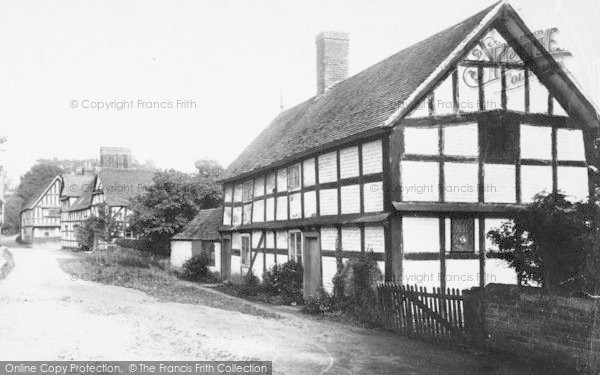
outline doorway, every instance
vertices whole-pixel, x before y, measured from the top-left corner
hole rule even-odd
[[[303,290],[304,298],[315,297],[318,291],[322,287],[321,256],[319,238],[318,234],[314,234],[306,233],[304,236],[304,248],[303,265],[304,269],[303,280]]]

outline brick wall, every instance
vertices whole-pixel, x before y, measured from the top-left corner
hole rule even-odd
[[[545,294],[543,290],[535,288],[526,288],[509,285],[491,284],[483,288],[474,288],[465,292],[465,318],[468,331],[476,344],[483,345],[492,350],[513,354],[525,359],[535,359],[584,372],[598,373],[600,366],[600,317],[598,313],[599,302],[589,299],[559,296]]]

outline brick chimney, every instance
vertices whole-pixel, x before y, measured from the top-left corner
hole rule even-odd
[[[334,84],[348,78],[348,62],[349,40],[349,34],[344,32],[335,32],[329,31],[318,34],[316,38],[317,60],[317,95],[321,95],[330,87]]]

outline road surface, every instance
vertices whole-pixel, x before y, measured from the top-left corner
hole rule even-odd
[[[81,280],[73,281],[58,265],[58,258],[70,256],[69,252],[56,249],[35,249],[19,246],[5,237],[4,242],[14,256],[15,267],[4,280],[0,280],[0,360],[272,360],[275,374],[528,374],[533,372],[497,358],[446,349],[378,330],[369,330],[323,320],[286,313],[280,319],[268,318],[199,305],[162,302],[139,291]],[[241,303],[233,297],[231,303]]]

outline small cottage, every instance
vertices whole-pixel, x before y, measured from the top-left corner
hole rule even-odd
[[[185,226],[181,232],[171,238],[171,254],[170,258],[171,266],[175,268],[181,267],[187,260],[204,252],[210,257],[210,270],[218,272],[222,274],[228,274],[228,272],[223,272],[223,268],[220,239],[219,228],[222,221],[222,208],[217,208],[201,210],[194,219]]]

